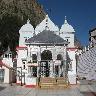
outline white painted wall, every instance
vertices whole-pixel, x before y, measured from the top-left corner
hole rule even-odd
[[[61,37],[65,40],[69,42],[68,47],[74,47],[74,33],[72,32],[68,33],[67,31],[65,34],[65,32],[61,34],[60,33],[60,37]]]
[[[71,51],[69,50],[68,52],[69,56],[72,61],[72,71],[68,71],[68,75],[70,84],[76,84],[76,62],[75,55],[75,51]]]
[[[27,23],[21,27],[21,29],[19,31],[20,36],[19,39],[19,46],[25,46],[25,40],[30,38],[33,37],[34,32],[34,28],[33,27],[30,23],[30,20],[27,20]]]
[[[12,58],[3,58],[2,62],[5,64],[9,65],[7,66],[13,67],[13,65]]]

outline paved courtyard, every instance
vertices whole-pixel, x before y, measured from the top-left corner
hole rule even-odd
[[[94,93],[88,92],[80,92],[80,90],[78,86],[73,86],[67,89],[66,89],[58,90],[60,89],[56,90],[55,89],[53,90],[47,90],[41,89],[43,90],[39,89],[31,88],[27,88],[23,86],[19,86],[13,85],[13,86],[6,84],[0,84],[0,96],[96,96],[96,95],[92,94]]]

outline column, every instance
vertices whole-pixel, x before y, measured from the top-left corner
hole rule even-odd
[[[37,77],[39,77],[39,76],[40,72],[39,74],[40,67],[41,55],[41,46],[39,46],[37,57],[38,66],[37,67]]]
[[[52,52],[52,56],[53,62],[52,61],[53,65],[52,63],[53,67],[53,77],[55,77],[55,63],[57,55],[56,54],[56,49],[54,44]]]
[[[53,61],[52,60],[49,62],[50,66],[50,77],[54,77],[53,70],[53,66],[54,68],[53,63]]]
[[[60,65],[58,65],[59,67],[59,76],[60,78],[61,70]]]
[[[64,54],[63,58],[64,56],[63,61],[63,75],[66,79],[67,71],[67,54],[66,45],[64,43]]]

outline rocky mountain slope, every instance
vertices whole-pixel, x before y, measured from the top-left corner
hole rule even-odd
[[[0,47],[0,51],[1,55],[4,51],[6,51],[8,46],[9,46],[14,54],[16,46],[18,46],[19,34],[19,30],[22,25],[25,24],[28,18],[31,20],[31,23],[34,27],[44,19],[45,15],[45,13],[43,9],[42,5],[41,5],[35,0],[0,0],[0,40],[1,44]]]

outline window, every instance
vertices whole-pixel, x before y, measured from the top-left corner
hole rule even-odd
[[[25,65],[23,65],[23,69],[25,69]]]
[[[9,55],[5,54],[5,58],[9,57],[7,56]]]
[[[35,65],[33,68],[33,76],[36,77],[37,77],[37,67]]]
[[[22,63],[25,64],[25,62]]]
[[[37,55],[36,54],[32,54],[32,57],[33,63],[37,63]]]
[[[23,69],[26,69],[24,60],[23,63]]]
[[[32,76],[37,77],[37,67],[35,66],[30,66],[29,68],[28,66],[28,71]]]
[[[63,60],[63,58],[61,54],[58,54],[57,56],[57,60]]]
[[[65,37],[67,42],[68,40],[69,42],[69,38],[71,37]]]
[[[68,65],[68,70],[71,71],[72,69],[72,63],[71,61]]]
[[[4,71],[5,73],[4,69],[0,69],[0,82],[4,82]]]

